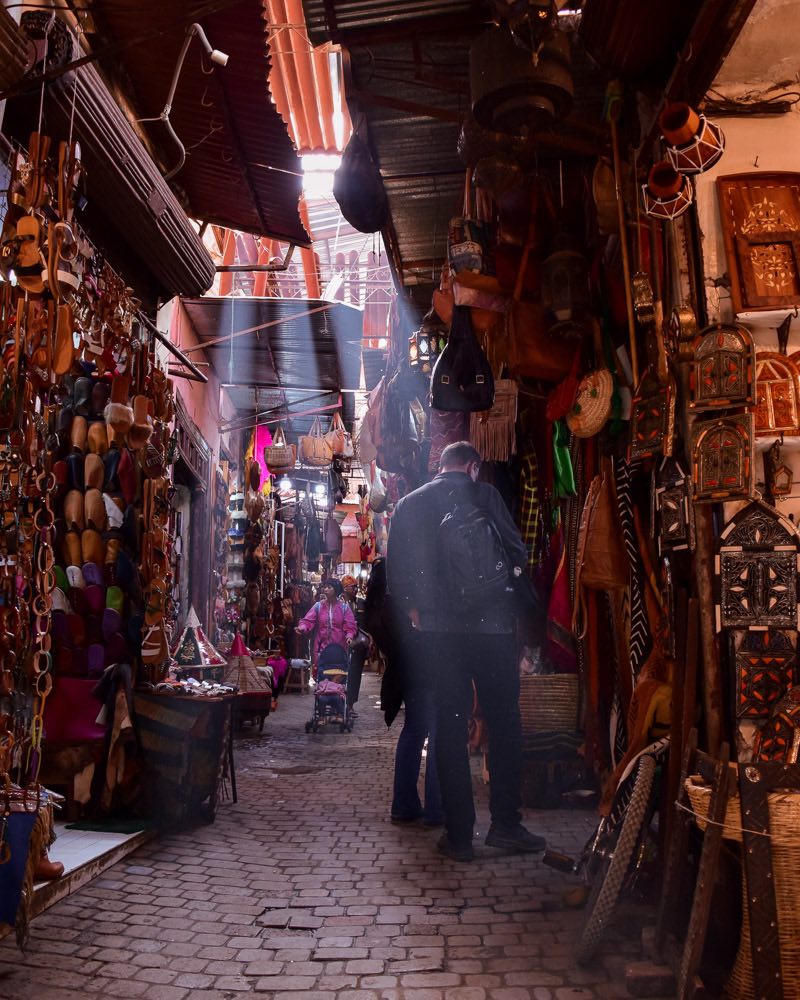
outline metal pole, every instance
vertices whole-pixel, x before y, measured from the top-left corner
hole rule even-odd
[[[194,376],[194,380],[205,384],[208,382],[208,378],[197,366],[193,364],[179,348],[171,342],[167,336],[161,331],[157,327],[144,313],[140,312],[137,315],[140,320],[169,351],[182,364],[187,367]]]

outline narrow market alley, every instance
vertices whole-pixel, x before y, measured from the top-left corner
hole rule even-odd
[[[354,732],[304,734],[313,699],[299,694],[284,695],[262,732],[238,738],[236,748],[237,804],[222,800],[214,823],[160,836],[33,921],[28,951],[19,952],[11,935],[0,943],[0,996],[5,1000],[77,1000],[84,997],[146,997],[150,1000],[229,1000],[245,993],[277,1000],[301,996],[306,1000],[582,1000],[625,997],[624,966],[639,953],[638,926],[629,941],[618,928],[590,969],[576,969],[570,957],[581,912],[564,908],[561,897],[573,880],[542,865],[541,856],[508,856],[480,844],[488,823],[487,796],[480,779],[479,758],[473,758],[478,819],[475,862],[463,865],[442,858],[435,849],[439,831],[392,826],[388,818],[393,756],[400,720],[388,731],[377,706],[379,679],[370,673],[364,680]],[[554,848],[577,851],[596,822],[592,811],[525,811],[528,827],[544,833]]]

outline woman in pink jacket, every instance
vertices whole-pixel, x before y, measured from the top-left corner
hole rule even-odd
[[[316,666],[317,659],[322,650],[334,642],[347,650],[357,632],[356,620],[350,606],[338,600],[336,581],[326,580],[321,587],[322,599],[316,602],[296,626],[296,632],[303,634],[313,633],[312,650],[312,664]]]

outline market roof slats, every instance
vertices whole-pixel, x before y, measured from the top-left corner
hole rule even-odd
[[[179,79],[169,119],[187,152],[187,161],[171,182],[185,193],[187,213],[195,218],[305,246],[311,242],[299,218],[298,201],[301,190],[301,166],[283,122],[270,98],[267,81],[269,70],[266,24],[261,0],[226,0],[198,5],[186,0],[166,4],[145,0],[133,5],[127,0],[94,0],[91,10],[100,38],[92,41],[101,50],[104,42],[129,41],[121,51],[102,63],[105,73],[121,84],[140,118],[159,118],[166,100],[186,29],[195,19],[202,25],[212,46],[229,55],[227,66],[212,66],[196,40],[191,43]],[[180,151],[159,120],[141,123],[167,171],[178,162]],[[132,40],[146,35],[147,40],[137,44]]]
[[[304,299],[206,297],[183,300],[188,316],[214,372],[226,386],[235,385],[235,389],[227,389],[235,406],[244,414],[250,414],[275,394],[282,394],[288,406],[296,412],[305,408],[302,404],[314,397],[308,408],[330,405],[337,401],[340,389],[351,390],[342,395],[343,417],[350,424],[354,415],[354,390],[358,389],[361,361],[362,311],[348,304]],[[307,432],[314,415],[292,418],[288,424],[289,436]],[[278,320],[276,325],[219,342],[219,338]]]

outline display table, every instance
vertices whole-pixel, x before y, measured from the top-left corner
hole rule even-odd
[[[219,791],[227,760],[233,782],[231,723],[234,695],[198,696],[136,691],[134,695],[134,721],[144,760],[145,782],[151,813],[156,817],[172,822],[203,816],[214,821]]]

